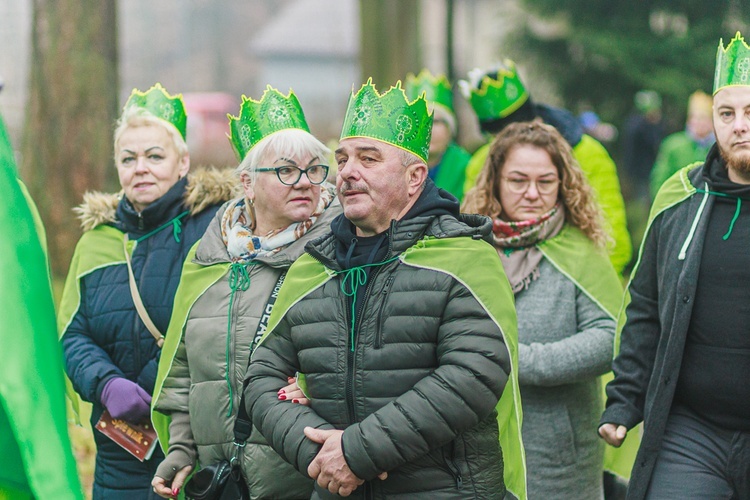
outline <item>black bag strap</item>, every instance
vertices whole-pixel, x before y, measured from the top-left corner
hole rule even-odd
[[[250,363],[253,352],[263,335],[266,331],[270,315],[286,276],[286,271],[283,271],[279,277],[270,295],[267,303],[261,315],[257,330],[252,342],[248,362],[248,368]],[[239,447],[244,446],[245,441],[249,438],[252,430],[252,422],[245,408],[245,385],[244,383],[239,408],[234,427],[234,444]]]

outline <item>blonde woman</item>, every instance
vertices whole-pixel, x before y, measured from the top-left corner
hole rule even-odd
[[[476,186],[467,193],[461,210],[490,216],[493,220],[494,243],[514,292],[518,318],[519,356],[519,378],[524,416],[522,432],[527,461],[529,498],[571,498],[594,499],[603,497],[602,479],[604,446],[595,433],[604,398],[597,378],[610,370],[616,327],[615,314],[622,292],[619,280],[606,254],[607,235],[601,225],[600,211],[580,168],[573,158],[570,147],[556,129],[539,121],[510,124],[495,139]]]

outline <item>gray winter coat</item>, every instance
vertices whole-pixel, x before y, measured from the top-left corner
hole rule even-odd
[[[441,271],[415,267],[397,259],[371,271],[353,342],[350,350],[351,318],[349,304],[341,289],[342,275],[333,278],[295,303],[255,353],[248,374],[250,384],[245,395],[254,422],[276,450],[299,470],[305,471],[321,447],[304,437],[303,427],[344,429],[342,444],[346,462],[356,476],[366,481],[350,498],[440,499],[503,498],[503,463],[494,408],[510,375],[510,358],[499,328],[461,280]],[[418,243],[423,236],[442,238],[470,238],[477,251],[495,251],[482,240],[491,232],[489,218],[463,215],[461,221],[445,214],[391,222],[389,257],[395,257]],[[305,374],[312,408],[280,403],[274,395],[284,383],[281,374],[299,370]],[[340,270],[335,258],[335,236],[330,234],[309,244],[306,250],[331,273]],[[316,485],[314,498],[339,498]],[[507,280],[498,266],[498,284]],[[289,285],[296,268],[291,268],[285,287]],[[383,470],[388,472],[387,480],[376,479]],[[467,266],[465,272],[484,272]]]
[[[539,278],[531,282],[529,287],[516,295],[519,335],[519,380],[524,418],[522,431],[528,474],[528,497],[532,499],[563,498],[598,499],[603,497],[602,481],[604,444],[597,436],[596,432],[603,405],[601,386],[598,377],[610,370],[613,351],[616,322],[568,278],[555,268],[546,258],[539,265]]]
[[[680,371],[685,342],[690,321],[707,224],[714,201],[714,196],[705,197],[705,205],[698,214],[705,195],[695,193],[676,204],[671,204],[653,218],[647,230],[634,276],[629,286],[631,301],[626,310],[627,321],[621,334],[620,353],[613,363],[615,379],[608,384],[606,409],[600,423],[623,425],[631,429],[643,420],[645,429],[628,488],[627,499],[641,499],[645,497],[660,447]],[[702,178],[704,166],[690,170],[682,170],[669,181],[682,182],[684,186],[703,186]],[[697,223],[694,234],[689,235],[693,221]],[[658,195],[654,205],[661,203]],[[684,259],[680,257],[684,247]]]
[[[170,455],[176,450],[175,456],[165,459],[164,466],[180,468],[197,457],[201,465],[208,465],[234,457],[233,430],[249,358],[252,340],[256,333],[261,316],[279,276],[303,253],[304,244],[329,230],[330,220],[342,212],[338,200],[332,204],[303,237],[274,255],[256,258],[248,267],[250,284],[247,290],[237,289],[233,295],[229,285],[229,275],[224,276],[206,290],[192,305],[184,329],[183,336],[154,408],[173,417],[170,426]],[[243,472],[253,499],[308,499],[312,491],[312,481],[299,473],[276,454],[254,427],[240,458]],[[230,261],[220,230],[220,222],[227,205],[220,209],[198,245],[194,262],[205,267]],[[227,349],[230,362],[229,383],[227,379]],[[175,458],[183,462],[173,463]]]

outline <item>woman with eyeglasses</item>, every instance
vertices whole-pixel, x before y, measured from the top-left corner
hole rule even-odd
[[[303,252],[306,243],[329,230],[330,221],[342,212],[332,185],[327,183],[329,149],[310,133],[297,97],[291,92],[286,96],[269,86],[260,101],[244,98],[238,117],[230,117],[230,139],[241,161],[237,171],[245,194],[227,203],[220,209],[201,240],[186,259],[161,361],[154,395],[153,418],[161,442],[167,453],[152,482],[153,490],[165,498],[176,497],[197,462],[204,468],[225,460],[237,465],[249,490],[250,498],[299,499],[310,497],[314,484],[277,455],[254,427],[245,442],[235,443],[234,426],[242,403],[243,383],[252,350],[265,329],[273,303],[286,271]]]
[[[476,186],[467,193],[461,210],[490,216],[493,220],[494,243],[514,292],[518,319],[519,359],[519,380],[523,409],[522,433],[526,456],[529,498],[571,498],[596,499],[604,497],[602,481],[604,446],[596,433],[604,400],[599,377],[609,372],[613,354],[617,313],[623,293],[620,282],[606,254],[606,233],[602,226],[600,212],[591,190],[566,141],[554,127],[536,121],[510,124],[495,139]]]

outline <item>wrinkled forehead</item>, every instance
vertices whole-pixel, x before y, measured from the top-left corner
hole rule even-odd
[[[750,85],[734,85],[725,87],[720,90],[715,94],[713,103],[714,109],[718,109],[721,107],[742,108],[746,108],[750,107]]]
[[[336,150],[336,154],[353,155],[364,152],[369,152],[385,156],[398,148],[377,139],[362,137],[351,137],[343,139],[339,142],[339,146]]]

